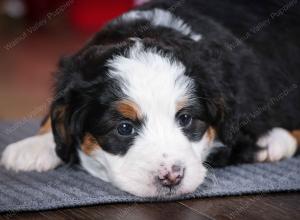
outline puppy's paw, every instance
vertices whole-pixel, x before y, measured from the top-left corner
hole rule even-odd
[[[296,153],[297,147],[297,141],[287,130],[280,128],[273,128],[269,133],[261,137],[257,142],[257,145],[262,148],[261,149],[257,154],[255,159],[259,162],[269,161],[273,162],[274,161],[278,161],[282,159],[291,157]]]
[[[5,168],[10,169],[16,171],[37,171],[41,172],[53,169],[58,166],[61,162],[55,151],[55,144],[53,138],[52,133],[46,133],[48,134],[39,135],[27,138],[18,142],[8,145],[2,154],[1,163]]]

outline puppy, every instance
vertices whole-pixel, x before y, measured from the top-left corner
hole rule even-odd
[[[192,192],[203,182],[207,174],[205,161],[214,166],[221,166],[229,164],[276,161],[295,155],[299,144],[300,124],[300,93],[298,88],[300,79],[300,40],[299,6],[297,1],[250,1],[186,0],[184,1],[154,1],[126,13],[112,21],[108,24],[76,54],[62,59],[58,68],[53,102],[50,113],[43,122],[39,134],[8,146],[3,153],[1,163],[8,169],[19,171],[45,171],[53,169],[63,163],[78,163],[90,174],[112,184],[120,189],[139,196],[151,197],[179,195]]]

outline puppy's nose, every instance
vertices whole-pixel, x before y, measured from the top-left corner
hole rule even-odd
[[[173,165],[169,171],[167,170],[163,170],[159,173],[158,178],[160,182],[161,185],[169,187],[175,186],[179,184],[182,180],[184,176],[184,167],[183,167],[179,165]]]

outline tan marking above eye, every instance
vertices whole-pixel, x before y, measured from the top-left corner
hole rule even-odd
[[[141,119],[142,115],[140,110],[136,103],[132,102],[134,101],[127,100],[124,100],[117,102],[116,108],[118,112],[124,116],[126,118],[128,118],[134,121],[138,119]]]
[[[81,146],[82,151],[87,155],[91,155],[93,152],[94,151],[100,148],[100,146],[97,141],[95,137],[88,133],[84,136]]]
[[[187,98],[182,98],[182,99],[176,102],[176,112],[180,111],[182,108],[186,107],[187,103]]]

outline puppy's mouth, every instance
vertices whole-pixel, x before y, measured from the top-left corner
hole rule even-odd
[[[179,183],[175,185],[163,185],[161,184],[159,179],[156,179],[155,184],[154,182],[154,186],[156,189],[156,197],[172,197],[181,195],[182,193],[181,189],[182,185],[183,184]]]
[[[157,196],[155,197],[160,198],[170,198],[180,196],[185,194],[187,193],[183,193],[183,191],[181,189],[180,185],[172,187],[165,186],[161,186],[158,188],[157,189]]]
[[[151,185],[152,190],[151,191],[150,189],[151,193],[144,193],[140,194],[132,193],[135,195],[142,197],[154,198],[163,199],[174,198],[182,196],[187,194],[192,193],[197,189],[197,187],[201,185],[203,183],[201,183],[196,187],[194,189],[188,188],[186,188],[184,183],[182,182],[177,183],[179,184],[169,185],[164,185],[160,183],[162,182],[155,180]]]

